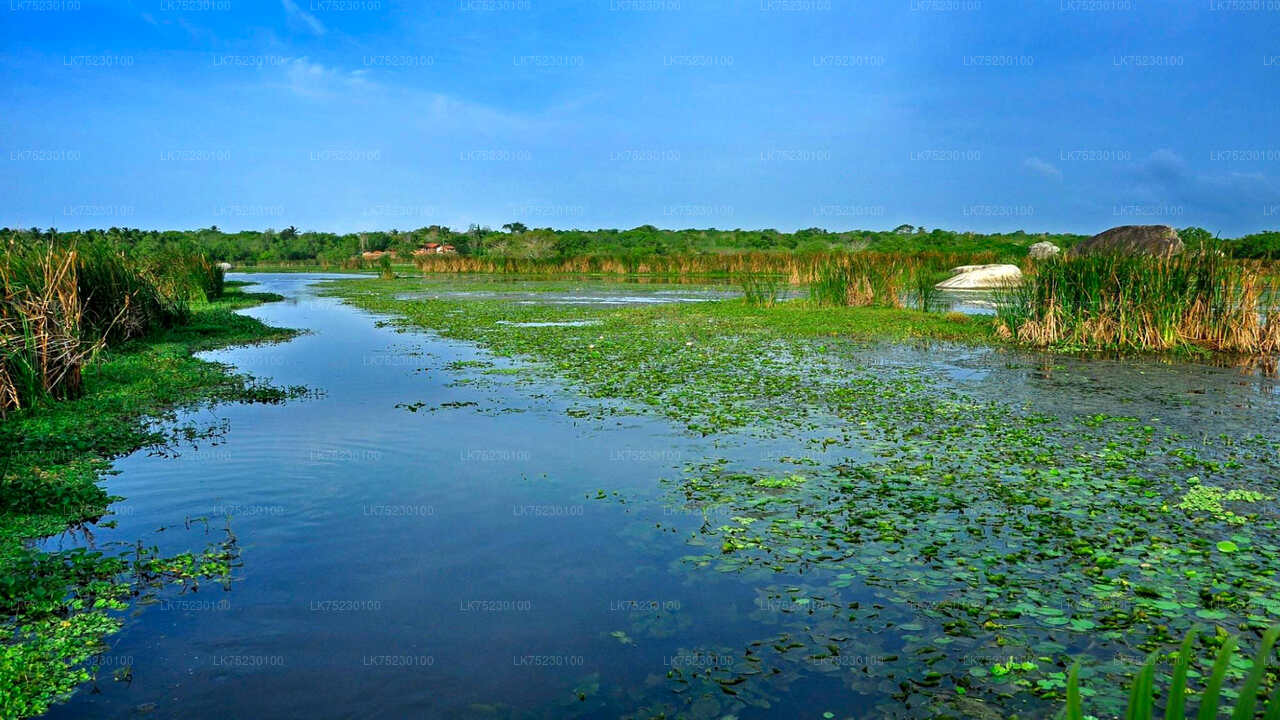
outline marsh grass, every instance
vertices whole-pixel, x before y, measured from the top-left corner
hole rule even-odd
[[[224,274],[201,254],[172,253],[139,262],[103,240],[71,244],[50,240],[38,241],[12,236],[5,242],[0,255],[0,415],[48,399],[63,399],[78,396],[81,390],[81,367],[98,349],[190,321],[192,303],[202,303],[223,294]]]
[[[783,283],[778,276],[767,273],[756,274],[744,272],[736,274],[734,280],[742,289],[745,302],[750,306],[771,307],[781,299],[783,292]]]
[[[20,408],[40,397],[66,398],[78,395],[82,386],[80,370],[84,360],[95,349],[81,342],[82,302],[76,278],[76,257],[74,252],[60,254],[44,248],[24,248],[11,241],[5,248],[4,262],[0,262],[0,417],[10,408]]]
[[[113,344],[143,335],[153,329],[171,327],[190,318],[190,301],[198,296],[199,290],[183,265],[158,259],[147,265],[131,260],[121,251],[103,242],[81,244],[72,248],[48,247],[47,252],[54,254],[66,253],[75,257],[73,271],[84,309],[83,326],[84,336],[98,338]]]
[[[911,253],[825,251],[821,252],[760,252],[685,254],[642,256],[584,256],[556,259],[529,259],[491,256],[431,255],[415,258],[414,263],[424,273],[473,273],[539,275],[552,274],[574,275],[593,274],[613,275],[700,276],[735,276],[745,273],[756,275],[772,274],[796,285],[811,283],[832,263],[908,264],[919,263],[935,269],[967,264],[997,263],[998,253],[923,252]]]
[[[958,258],[954,255],[938,253],[924,253],[913,255],[886,253],[864,252],[829,257],[814,268],[810,285],[810,299],[820,306],[881,307],[900,308],[909,306],[928,313],[942,309],[941,294],[934,286],[944,274],[942,268],[953,266]]]
[[[379,277],[384,280],[394,280],[396,276],[392,266],[390,257],[383,255],[379,261]]]
[[[1165,258],[1102,255],[1056,259],[1042,262],[1021,286],[1003,291],[997,299],[998,332],[1003,336],[1032,346],[1054,346],[1096,350],[1165,351],[1201,348],[1205,350],[1264,355],[1280,350],[1280,315],[1272,304],[1277,282],[1267,277],[1259,266],[1233,261],[1212,251]]]

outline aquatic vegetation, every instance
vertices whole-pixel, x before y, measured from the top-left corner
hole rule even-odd
[[[394,270],[393,270],[390,256],[383,255],[379,260],[378,269],[380,279],[386,280],[393,280],[396,276]]]
[[[759,274],[744,272],[736,275],[735,280],[742,290],[744,299],[748,305],[764,307],[771,307],[782,297],[782,283],[776,276],[765,273]]]
[[[0,418],[9,410],[25,407],[45,397],[70,397],[79,394],[81,386],[80,368],[96,347],[81,342],[81,325],[83,310],[75,275],[74,257],[16,245],[11,238],[0,263],[0,369]]]
[[[1249,674],[1239,692],[1234,694],[1237,699],[1231,715],[1232,720],[1253,720],[1256,706],[1259,710],[1258,696],[1280,629],[1278,624],[1265,632],[1249,670]],[[1196,716],[1200,720],[1211,720],[1219,716],[1224,684],[1228,671],[1232,666],[1236,640],[1230,636],[1219,637],[1220,647],[1199,699],[1199,710]],[[1187,717],[1186,706],[1191,660],[1198,629],[1193,628],[1188,633],[1175,659],[1169,691],[1165,699],[1166,708],[1163,717],[1167,720],[1183,720]],[[1151,654],[1133,682],[1125,720],[1155,720],[1155,678],[1157,655]],[[1079,675],[1081,666],[1073,664],[1067,685],[1066,720],[1084,720]],[[1265,720],[1280,718],[1280,683],[1273,688],[1265,710]]]
[[[998,306],[998,318],[1001,334],[1032,346],[1150,351],[1199,349],[1264,355],[1280,350],[1280,311],[1271,306],[1278,285],[1263,275],[1259,266],[1234,262],[1215,252],[1200,252],[1162,258],[1105,254],[1051,259],[1039,264],[1020,287],[1005,292]]]
[[[909,305],[923,312],[938,310],[941,292],[934,287],[944,274],[941,269],[952,265],[956,258],[938,254],[900,255],[883,253],[861,252],[840,256],[834,256],[815,266],[810,287],[810,298],[819,305],[856,307],[875,306],[897,308]]]
[[[744,275],[786,278],[792,285],[814,282],[833,265],[852,267],[875,283],[891,279],[900,290],[902,271],[918,266],[929,268],[931,272],[958,265],[995,262],[999,255],[991,252],[948,252],[933,250],[910,252],[880,252],[861,250],[827,250],[803,253],[757,251],[719,254],[677,254],[646,256],[584,256],[548,259],[532,259],[487,256],[429,255],[415,258],[415,265],[425,274],[568,275],[579,277],[593,275],[616,276],[699,277],[727,276],[732,278]],[[880,289],[887,292],[887,285],[880,283]]]
[[[1272,571],[1280,550],[1280,515],[1249,493],[1277,494],[1277,442],[1267,436],[1189,439],[1160,420],[1096,413],[1076,418],[975,397],[915,368],[873,364],[875,355],[858,339],[928,337],[987,343],[989,326],[901,309],[785,303],[764,314],[735,302],[628,308],[511,303],[500,297],[396,300],[415,280],[395,285],[340,282],[334,290],[357,304],[527,363],[529,374],[565,384],[586,399],[622,401],[597,408],[595,414],[656,413],[697,434],[764,444],[784,436],[812,451],[802,464],[794,457],[692,461],[681,476],[665,480],[659,504],[705,517],[672,572],[733,575],[761,590],[776,631],[707,673],[668,673],[675,698],[636,701],[634,716],[717,717],[765,702],[796,680],[858,656],[867,670],[839,674],[845,688],[877,700],[884,714],[936,717],[1034,715],[1064,701],[1069,663],[1078,656],[1103,714],[1123,714],[1126,697],[1109,678],[1128,677],[1147,652],[1206,620],[1225,628],[1260,628],[1280,617],[1280,578]],[[587,327],[529,325],[590,319]],[[627,507],[639,513],[643,498],[627,497]],[[714,653],[713,646],[681,651]]]
[[[1235,489],[1229,490],[1219,487],[1199,484],[1199,478],[1193,477],[1188,480],[1191,485],[1175,507],[1192,512],[1205,513],[1214,519],[1234,524],[1245,524],[1248,519],[1225,507],[1224,502],[1255,503],[1274,499],[1260,492],[1244,489]]]

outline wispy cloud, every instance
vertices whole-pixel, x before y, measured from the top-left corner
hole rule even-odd
[[[1063,176],[1062,170],[1048,162],[1036,157],[1029,157],[1023,163],[1025,168],[1035,173],[1048,178],[1057,180],[1061,180]]]
[[[310,32],[316,35],[324,35],[326,32],[326,28],[322,22],[313,15],[303,10],[292,0],[282,0],[282,4],[287,14],[290,24],[301,27]]]
[[[301,97],[315,99],[333,98],[352,91],[371,87],[364,76],[364,71],[345,71],[312,62],[306,57],[292,59],[285,66],[285,83],[289,90]]]
[[[272,84],[282,86],[299,98],[319,103],[337,103],[345,105],[353,98],[358,98],[362,106],[388,117],[404,117],[406,122],[428,127],[435,131],[445,128],[461,129],[514,140],[545,136],[556,128],[564,127],[565,118],[578,116],[580,109],[578,103],[572,101],[531,114],[509,111],[467,99],[435,91],[378,83],[368,70],[351,70],[315,62],[304,56],[290,59],[281,69]]]

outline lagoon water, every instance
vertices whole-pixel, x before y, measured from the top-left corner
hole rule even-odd
[[[168,591],[134,608],[101,663],[99,682],[49,713],[54,718],[211,717],[476,717],[610,717],[672,701],[667,675],[737,664],[751,644],[803,626],[809,611],[765,590],[804,579],[688,568],[680,559],[696,550],[701,528],[728,520],[682,509],[661,481],[710,456],[750,464],[804,450],[790,441],[745,434],[700,438],[659,417],[566,412],[585,405],[570,389],[523,378],[516,363],[487,356],[475,347],[422,332],[397,330],[377,317],[315,293],[322,275],[282,274],[247,277],[288,300],[247,311],[268,324],[308,330],[290,343],[212,351],[207,357],[277,383],[310,387],[310,395],[281,405],[224,405],[181,413],[175,424],[213,430],[215,438],[119,458],[106,487],[126,499],[114,505],[116,526],[93,529],[91,542],[104,550],[141,541],[171,553],[198,549],[233,532],[242,555],[230,586],[202,585],[197,592]],[[1275,381],[1217,368],[1036,359],[984,350],[937,352],[890,347],[871,362],[924,370],[943,383],[1040,410],[1160,412],[1171,422],[1200,432],[1276,431]],[[769,705],[740,706],[734,689],[686,711],[689,717],[865,717],[893,691],[867,696],[851,691],[841,674],[868,670],[855,635],[844,639],[841,665],[779,672],[765,683]],[[877,597],[854,582],[843,598],[868,603]],[[483,358],[511,372],[477,373],[470,364]],[[111,670],[132,667],[131,682],[112,681]],[[1176,402],[1213,392],[1214,404]],[[67,536],[51,544],[83,544],[86,538]],[[621,295],[645,297],[648,289],[628,287]],[[893,630],[874,647],[893,648]]]

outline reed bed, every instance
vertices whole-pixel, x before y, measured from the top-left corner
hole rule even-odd
[[[1269,354],[1280,350],[1280,314],[1276,309],[1277,279],[1269,277],[1261,265],[1231,260],[1215,252],[1196,252],[1168,258],[1138,256],[1102,255],[1055,259],[1040,264],[1021,286],[1007,291],[998,300],[997,331],[1004,336],[1035,347],[1057,346],[1092,350],[1167,351],[1200,348],[1215,351],[1250,354]]]
[[[84,360],[94,349],[81,342],[82,303],[76,276],[76,258],[74,253],[56,253],[40,248],[22,248],[11,240],[5,248],[4,262],[0,262],[0,418],[10,409],[23,407],[38,397],[47,396],[62,398],[79,394],[82,385],[80,370]]]
[[[82,390],[81,367],[98,349],[189,320],[191,302],[203,301],[222,293],[222,271],[199,254],[156,257],[144,263],[130,258],[121,250],[105,242],[68,243],[11,236],[0,249],[0,417],[48,399],[63,399],[78,396]]]
[[[735,280],[742,289],[745,301],[748,305],[760,307],[771,307],[777,303],[783,295],[784,281],[776,275],[765,273],[740,273],[735,276]]]
[[[810,284],[810,299],[817,304],[829,306],[874,306],[900,308],[910,306],[923,311],[938,310],[940,293],[934,286],[945,273],[944,269],[976,259],[971,255],[960,256],[946,253],[926,253],[908,254],[861,252],[852,254],[830,256],[814,267]]]
[[[843,252],[833,251],[813,253],[761,252],[685,255],[666,255],[631,257],[586,256],[557,259],[528,259],[488,256],[432,255],[416,258],[413,263],[424,273],[478,273],[535,275],[548,274],[649,275],[673,277],[690,276],[727,276],[732,277],[774,275],[796,285],[814,282],[832,264],[852,263],[910,265],[921,265],[933,268],[997,262],[997,253],[956,253],[934,252],[912,253]]]

